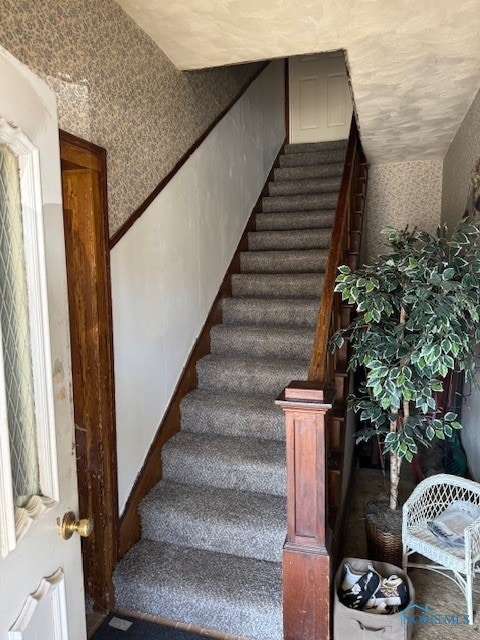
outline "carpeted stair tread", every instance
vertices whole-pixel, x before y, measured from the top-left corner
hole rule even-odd
[[[275,404],[271,394],[245,394],[221,391],[217,392],[201,389],[196,389],[183,398],[180,406],[182,425],[182,431],[207,434],[215,434],[236,437],[249,437],[285,441],[285,422],[283,412]]]
[[[284,386],[294,379],[300,380],[306,378],[308,359],[301,360],[297,359],[283,359],[271,357],[265,358],[253,358],[247,355],[243,357],[210,354],[197,361],[198,387],[202,389],[233,391],[241,393],[271,393],[273,398],[280,393]]]
[[[307,298],[282,298],[233,298],[225,298],[222,302],[222,316],[223,324],[244,324],[251,325],[255,324],[277,326],[298,326],[315,327],[319,309],[319,299]]]
[[[321,151],[329,149],[341,149],[346,151],[348,141],[345,139],[340,139],[336,140],[320,142],[296,143],[292,143],[284,145],[284,154],[290,154],[307,153]]]
[[[331,227],[326,228],[312,229],[288,230],[254,231],[248,233],[248,248],[250,252],[254,251],[277,250],[291,250],[298,249],[302,250],[311,249],[328,248],[331,240]]]
[[[262,211],[266,213],[271,212],[279,212],[302,211],[325,209],[332,209],[336,207],[338,199],[338,193],[333,192],[327,193],[307,194],[299,195],[267,196],[262,198]]]
[[[240,254],[241,273],[309,273],[324,272],[328,256],[328,249],[312,249],[302,250],[297,249],[293,250],[247,251]]]
[[[310,357],[313,344],[313,332],[311,328],[260,326],[262,325],[235,325],[221,324],[213,327],[211,331],[211,353],[218,355],[248,355],[259,358],[269,357],[306,359]]]
[[[164,479],[181,483],[271,494],[279,496],[285,495],[285,442],[252,438],[229,437],[216,435],[205,435],[180,431],[166,443],[162,453]]]
[[[325,163],[331,163],[344,162],[345,158],[345,149],[327,149],[319,151],[311,151],[300,153],[290,153],[280,156],[279,160],[279,164],[281,167],[288,166],[298,166],[315,165]]]
[[[310,194],[336,192],[338,194],[341,181],[341,176],[337,177],[326,177],[322,179],[312,178],[281,181],[277,179],[273,182],[269,182],[268,191],[270,196],[293,195]]]
[[[274,180],[286,181],[293,180],[299,180],[311,178],[316,178],[337,177],[341,179],[344,168],[344,162],[333,162],[331,163],[327,163],[315,165],[276,167],[274,170]]]
[[[220,554],[147,540],[140,540],[125,556],[115,570],[116,608],[141,612],[197,626],[214,629],[256,640],[282,640],[281,564]]]
[[[318,300],[322,292],[323,288],[324,274],[320,273],[257,274],[245,273],[243,274],[232,274],[232,291],[234,296],[247,297],[268,297],[291,298],[295,297],[304,298],[314,298]]]
[[[282,549],[286,533],[285,498],[278,496],[219,488],[180,484],[161,480],[150,492],[142,502],[139,509],[141,517],[143,538],[211,551],[281,563]]]
[[[336,210],[334,208],[314,211],[304,211],[261,213],[256,214],[255,221],[257,231],[268,230],[292,230],[326,228],[331,228],[333,226]]]

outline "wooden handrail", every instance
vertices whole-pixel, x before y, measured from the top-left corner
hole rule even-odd
[[[355,119],[353,116],[352,120],[347,149],[346,158],[336,211],[329,252],[324,279],[323,294],[321,299],[308,375],[308,380],[326,384],[332,381],[328,369],[328,343],[334,319],[335,303],[335,297],[334,290],[338,267],[345,258],[348,244],[349,221],[352,204],[355,195],[352,190],[356,182],[355,177],[360,159],[360,145],[358,131]]]

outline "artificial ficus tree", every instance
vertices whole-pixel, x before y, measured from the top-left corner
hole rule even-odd
[[[438,411],[434,394],[443,390],[442,381],[451,370],[463,370],[470,379],[474,375],[476,346],[480,341],[480,221],[474,218],[461,221],[449,239],[446,227],[439,227],[435,236],[416,230],[387,228],[382,232],[386,237],[391,251],[353,273],[348,266],[340,266],[335,290],[341,293],[343,299],[356,306],[358,314],[349,327],[334,334],[330,342],[331,350],[342,346],[345,332],[351,336],[352,352],[349,369],[365,368],[365,381],[357,395],[349,397],[349,404],[369,426],[357,434],[357,442],[376,436],[384,437],[384,451],[390,454],[390,509],[398,508],[398,487],[402,460],[411,461],[420,444],[428,445],[434,438],[445,439],[461,426],[455,413]]]

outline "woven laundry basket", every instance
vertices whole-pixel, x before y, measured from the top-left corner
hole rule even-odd
[[[388,563],[355,558],[345,558],[339,567],[334,580],[334,631],[333,640],[411,640],[412,634],[412,624],[407,622],[406,617],[401,612],[389,615],[379,615],[349,608],[341,603],[337,593],[342,580],[344,563],[348,562],[354,571],[364,573],[368,570],[368,564],[372,564],[374,568],[383,578],[395,574],[402,578],[407,585],[409,592],[409,602],[407,607],[415,603],[415,592],[412,582],[402,569],[394,565]]]

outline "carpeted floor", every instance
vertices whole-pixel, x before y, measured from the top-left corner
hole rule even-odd
[[[366,548],[365,533],[363,523],[363,512],[365,503],[380,493],[386,491],[381,471],[366,469],[357,469],[355,473],[353,501],[348,523],[347,538],[344,550],[344,556],[366,558]],[[428,605],[431,612],[442,616],[446,615],[459,614],[463,616],[466,612],[466,603],[464,597],[459,588],[447,578],[429,571],[415,569],[409,573],[416,591],[416,603],[422,606]],[[423,625],[419,624],[414,626],[413,640],[480,640],[480,575],[474,581],[474,609],[478,612],[473,626],[448,624],[434,625]],[[401,483],[401,489],[404,499],[408,496],[414,485],[410,478],[410,469],[406,466]],[[346,640],[341,637],[333,640]]]
[[[127,616],[115,612],[108,615],[91,638],[91,640],[209,640],[209,636],[191,632],[174,627],[157,624],[156,623]]]

